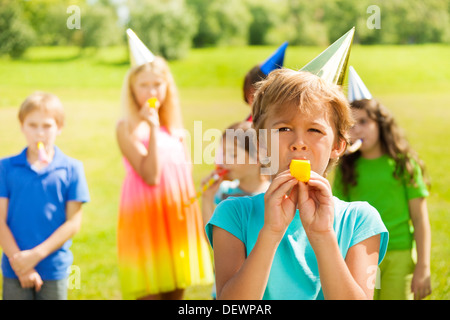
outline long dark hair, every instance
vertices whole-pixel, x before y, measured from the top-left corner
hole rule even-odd
[[[415,186],[415,175],[414,171],[415,163],[420,166],[425,183],[430,187],[430,183],[425,171],[425,166],[423,162],[418,156],[416,152],[411,148],[403,132],[395,120],[392,114],[388,109],[375,99],[364,99],[351,102],[351,109],[365,110],[369,118],[377,122],[379,129],[379,138],[383,154],[386,154],[395,161],[395,169],[393,173],[394,178],[401,180],[408,176],[410,181],[406,181],[407,184]],[[341,170],[343,191],[347,196],[350,186],[357,186],[357,174],[355,171],[355,164],[357,159],[361,157],[361,151],[342,156],[339,168]]]

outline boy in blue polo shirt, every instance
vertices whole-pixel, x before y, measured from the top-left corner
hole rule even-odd
[[[28,145],[20,154],[0,160],[0,245],[3,250],[2,263],[3,285],[3,299],[67,299],[67,284],[68,268],[72,263],[73,257],[70,251],[71,239],[81,227],[82,203],[89,201],[89,194],[82,163],[65,155],[54,143],[64,124],[64,112],[60,99],[49,93],[36,92],[28,97],[21,105],[19,113],[21,128]]]

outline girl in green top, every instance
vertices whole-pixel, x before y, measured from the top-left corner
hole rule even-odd
[[[333,193],[342,200],[351,201],[363,200],[368,202],[378,210],[389,232],[389,240],[388,251],[383,262],[380,266],[381,282],[379,288],[375,293],[375,298],[384,299],[412,299],[413,295],[415,299],[422,299],[431,293],[430,274],[430,254],[431,238],[426,199],[428,195],[427,182],[424,176],[424,165],[409,145],[389,110],[374,99],[364,99],[351,102],[351,107],[356,123],[350,132],[352,142],[362,138],[362,144],[359,150],[354,153],[344,155],[336,172],[333,188]],[[417,255],[417,263],[415,267],[412,256],[414,239],[416,243]]]

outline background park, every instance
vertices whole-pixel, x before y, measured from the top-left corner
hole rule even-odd
[[[169,0],[149,1],[117,0],[32,0],[0,0],[0,158],[17,153],[26,145],[17,120],[18,107],[25,97],[37,90],[48,91],[60,97],[66,110],[66,125],[56,144],[67,154],[83,161],[91,195],[91,202],[84,206],[82,229],[73,240],[74,267],[69,299],[121,299],[117,265],[116,231],[119,197],[124,171],[115,136],[115,125],[120,115],[120,94],[123,78],[130,65],[125,29],[130,26],[152,51],[167,58],[179,90],[185,128],[193,135],[194,121],[202,121],[203,132],[211,128],[222,130],[232,123],[242,120],[251,112],[242,97],[243,77],[250,68],[263,61],[284,41],[289,41],[284,64],[286,68],[299,69],[355,25],[356,31],[349,62],[357,71],[373,95],[392,110],[413,147],[425,162],[432,184],[428,205],[432,234],[431,267],[433,293],[426,299],[437,300],[450,299],[450,228],[448,215],[450,206],[450,149],[448,145],[450,136],[450,0],[400,0],[394,1],[372,0],[319,0],[314,2],[303,0]],[[196,186],[213,168],[213,164],[194,164],[193,173]],[[186,299],[210,299],[210,287],[189,288]],[[203,147],[212,142],[204,140]]]

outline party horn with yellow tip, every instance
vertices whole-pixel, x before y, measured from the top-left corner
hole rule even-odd
[[[197,197],[201,196],[201,194],[211,187],[211,186],[228,172],[228,170],[224,169],[217,169],[216,172],[210,179],[203,187],[201,191],[197,193]]]
[[[197,193],[196,197],[191,198],[189,203],[187,205],[193,204],[197,199],[201,197],[203,193],[207,190],[217,181],[222,177],[224,177],[228,172],[228,170],[223,168],[218,168],[214,174],[203,186],[201,190],[202,191],[197,192]]]
[[[41,163],[48,163],[48,156],[45,149],[43,142],[38,142],[37,146],[38,150],[38,158]]]
[[[293,159],[290,164],[290,174],[298,180],[304,182],[308,182],[310,178],[311,168],[310,161],[308,160]]]
[[[160,102],[159,101],[156,97],[151,97],[153,98],[148,99],[148,101],[147,101],[150,108],[156,108],[160,106]]]

